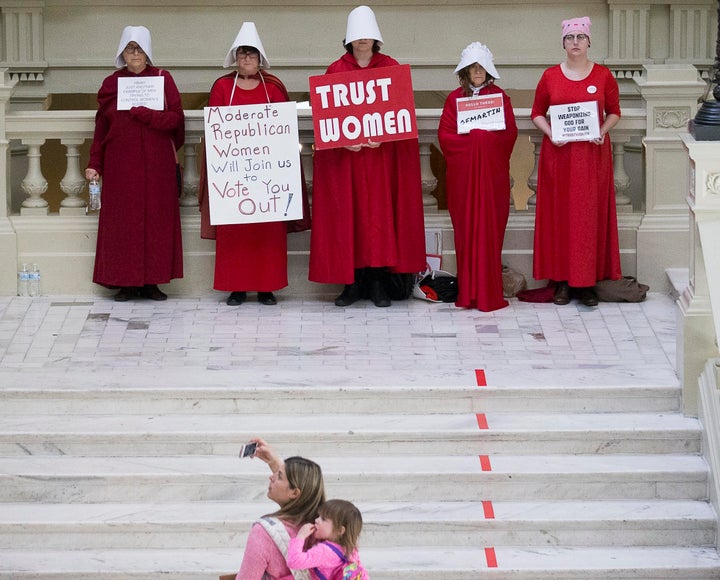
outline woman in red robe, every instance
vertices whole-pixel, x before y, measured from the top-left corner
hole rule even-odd
[[[456,69],[461,86],[447,97],[439,125],[438,136],[447,166],[446,183],[448,206],[453,223],[457,263],[458,291],[456,306],[489,312],[509,305],[503,296],[501,255],[510,206],[510,158],[517,136],[517,128],[510,98],[493,82],[498,77],[491,52],[482,43],[474,42],[463,50],[460,63]],[[462,133],[458,133],[458,99],[488,95],[499,94],[503,100],[504,128],[495,130],[475,129]]]
[[[539,160],[534,255],[534,277],[539,280],[548,279],[555,282],[554,303],[560,305],[569,304],[572,289],[584,305],[593,306],[599,303],[594,288],[598,280],[621,278],[611,143],[606,134],[620,119],[619,92],[617,82],[608,69],[589,60],[587,54],[591,41],[589,17],[565,20],[562,24],[563,43],[567,56],[565,62],[546,70],[538,84],[531,114],[532,121],[544,134]],[[545,116],[551,105],[579,103],[595,100],[598,109],[600,137],[591,141],[557,142],[552,141],[552,128]]]
[[[347,306],[368,295],[377,307],[387,307],[392,303],[382,282],[386,272],[403,273],[417,273],[425,268],[424,218],[418,140],[404,140],[380,144],[371,142],[362,146],[316,151],[314,158],[313,209],[309,279],[315,282],[345,284],[345,288],[335,301],[336,306]],[[378,52],[382,41],[372,9],[361,5],[350,13],[345,43],[347,53],[328,67],[327,74],[398,65],[397,61]]]
[[[123,32],[116,59],[117,71],[104,80],[99,92],[94,136],[86,176],[89,181],[102,179],[102,207],[100,211],[93,281],[109,288],[121,288],[115,296],[115,301],[126,301],[137,296],[163,301],[168,297],[156,286],[183,276],[183,256],[176,173],[176,151],[184,144],[184,116],[180,95],[170,74],[153,66],[150,34],[146,27],[127,26]],[[154,110],[141,106],[122,111],[117,109],[118,78],[159,77],[164,79],[164,110]]]
[[[265,305],[275,305],[278,301],[272,292],[288,286],[287,267],[287,238],[288,224],[282,221],[257,223],[210,226],[206,174],[203,170],[200,183],[199,200],[202,213],[202,237],[216,238],[216,249],[214,289],[231,292],[225,303],[231,306],[240,305],[247,299],[247,291],[258,291],[258,302]],[[210,93],[208,106],[230,106],[285,102],[289,101],[287,90],[278,78],[259,69],[269,67],[265,53],[254,23],[245,21],[226,58],[225,67],[237,65],[237,71],[216,79]]]

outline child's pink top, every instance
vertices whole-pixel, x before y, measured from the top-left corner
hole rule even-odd
[[[293,576],[283,556],[272,539],[261,525],[256,523],[251,529],[246,545],[242,563],[235,580],[262,580],[267,573],[266,580],[293,580]],[[292,542],[298,530],[288,523],[283,521]]]
[[[330,579],[335,571],[344,565],[344,561],[323,541],[314,545],[306,551],[303,551],[304,541],[299,538],[293,537],[289,544],[287,562],[289,568],[294,570],[311,569],[312,577],[318,578],[312,569],[317,568],[326,578]],[[350,562],[356,562],[360,560],[356,549],[351,555],[349,559]],[[339,545],[333,542],[332,544],[344,553],[344,549]]]

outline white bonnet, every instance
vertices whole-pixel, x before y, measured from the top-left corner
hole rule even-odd
[[[130,42],[134,42],[138,44],[146,54],[148,63],[152,65],[152,45],[150,32],[145,26],[126,26],[123,30],[117,51],[115,65],[118,69],[123,68],[126,64],[122,56],[124,50]]]
[[[454,72],[457,73],[467,66],[477,63],[481,65],[487,72],[491,76],[496,79],[500,78],[493,61],[493,56],[490,50],[483,44],[479,42],[473,42],[466,47],[462,52],[460,61]]]
[[[266,69],[270,67],[266,54],[254,22],[244,22],[228,52],[225,58],[223,66],[227,68],[237,65],[236,54],[237,49],[242,46],[248,46],[258,49],[260,56],[260,66]]]
[[[377,41],[382,45],[383,41],[375,15],[372,9],[366,5],[361,5],[352,10],[348,16],[346,32],[344,43],[346,45],[356,40],[363,39],[372,39]]]

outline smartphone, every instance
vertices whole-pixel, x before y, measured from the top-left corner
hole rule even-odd
[[[257,447],[257,443],[248,443],[241,446],[239,454],[239,458],[251,457],[254,455]]]

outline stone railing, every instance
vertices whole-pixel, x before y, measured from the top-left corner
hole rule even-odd
[[[79,151],[84,142],[92,139],[95,114],[91,111],[58,111],[54,112],[19,112],[6,115],[6,138],[22,145],[21,150],[26,150],[27,163],[14,163],[18,166],[27,166],[27,170],[20,183],[25,196],[20,205],[20,215],[52,216],[48,202],[43,196],[48,190],[49,184],[43,172],[42,146],[52,140],[57,140],[64,147],[66,162],[64,174],[58,185],[64,196],[60,203],[59,215],[82,215],[86,206],[84,168]],[[626,166],[626,145],[635,137],[636,143],[643,136],[646,124],[645,112],[640,109],[623,110],[623,117],[611,134],[614,150],[614,163],[617,203],[620,210],[624,207],[631,209],[631,199],[628,193],[631,183]],[[196,206],[199,179],[198,164],[199,147],[203,134],[203,121],[202,110],[186,111],[186,142],[182,151],[184,171],[183,193],[179,204],[185,207]],[[441,111],[436,109],[417,110],[423,189],[426,207],[437,204],[430,192],[434,190],[437,182],[430,163],[431,147],[437,144],[437,127]],[[529,119],[529,109],[515,109],[519,132],[518,142],[531,142],[534,149],[534,166],[530,175],[513,175],[513,181],[526,183],[533,192],[537,184],[537,164],[542,136]],[[307,182],[312,183],[312,119],[309,111],[300,110],[298,114],[300,139],[302,146],[301,156]]]

